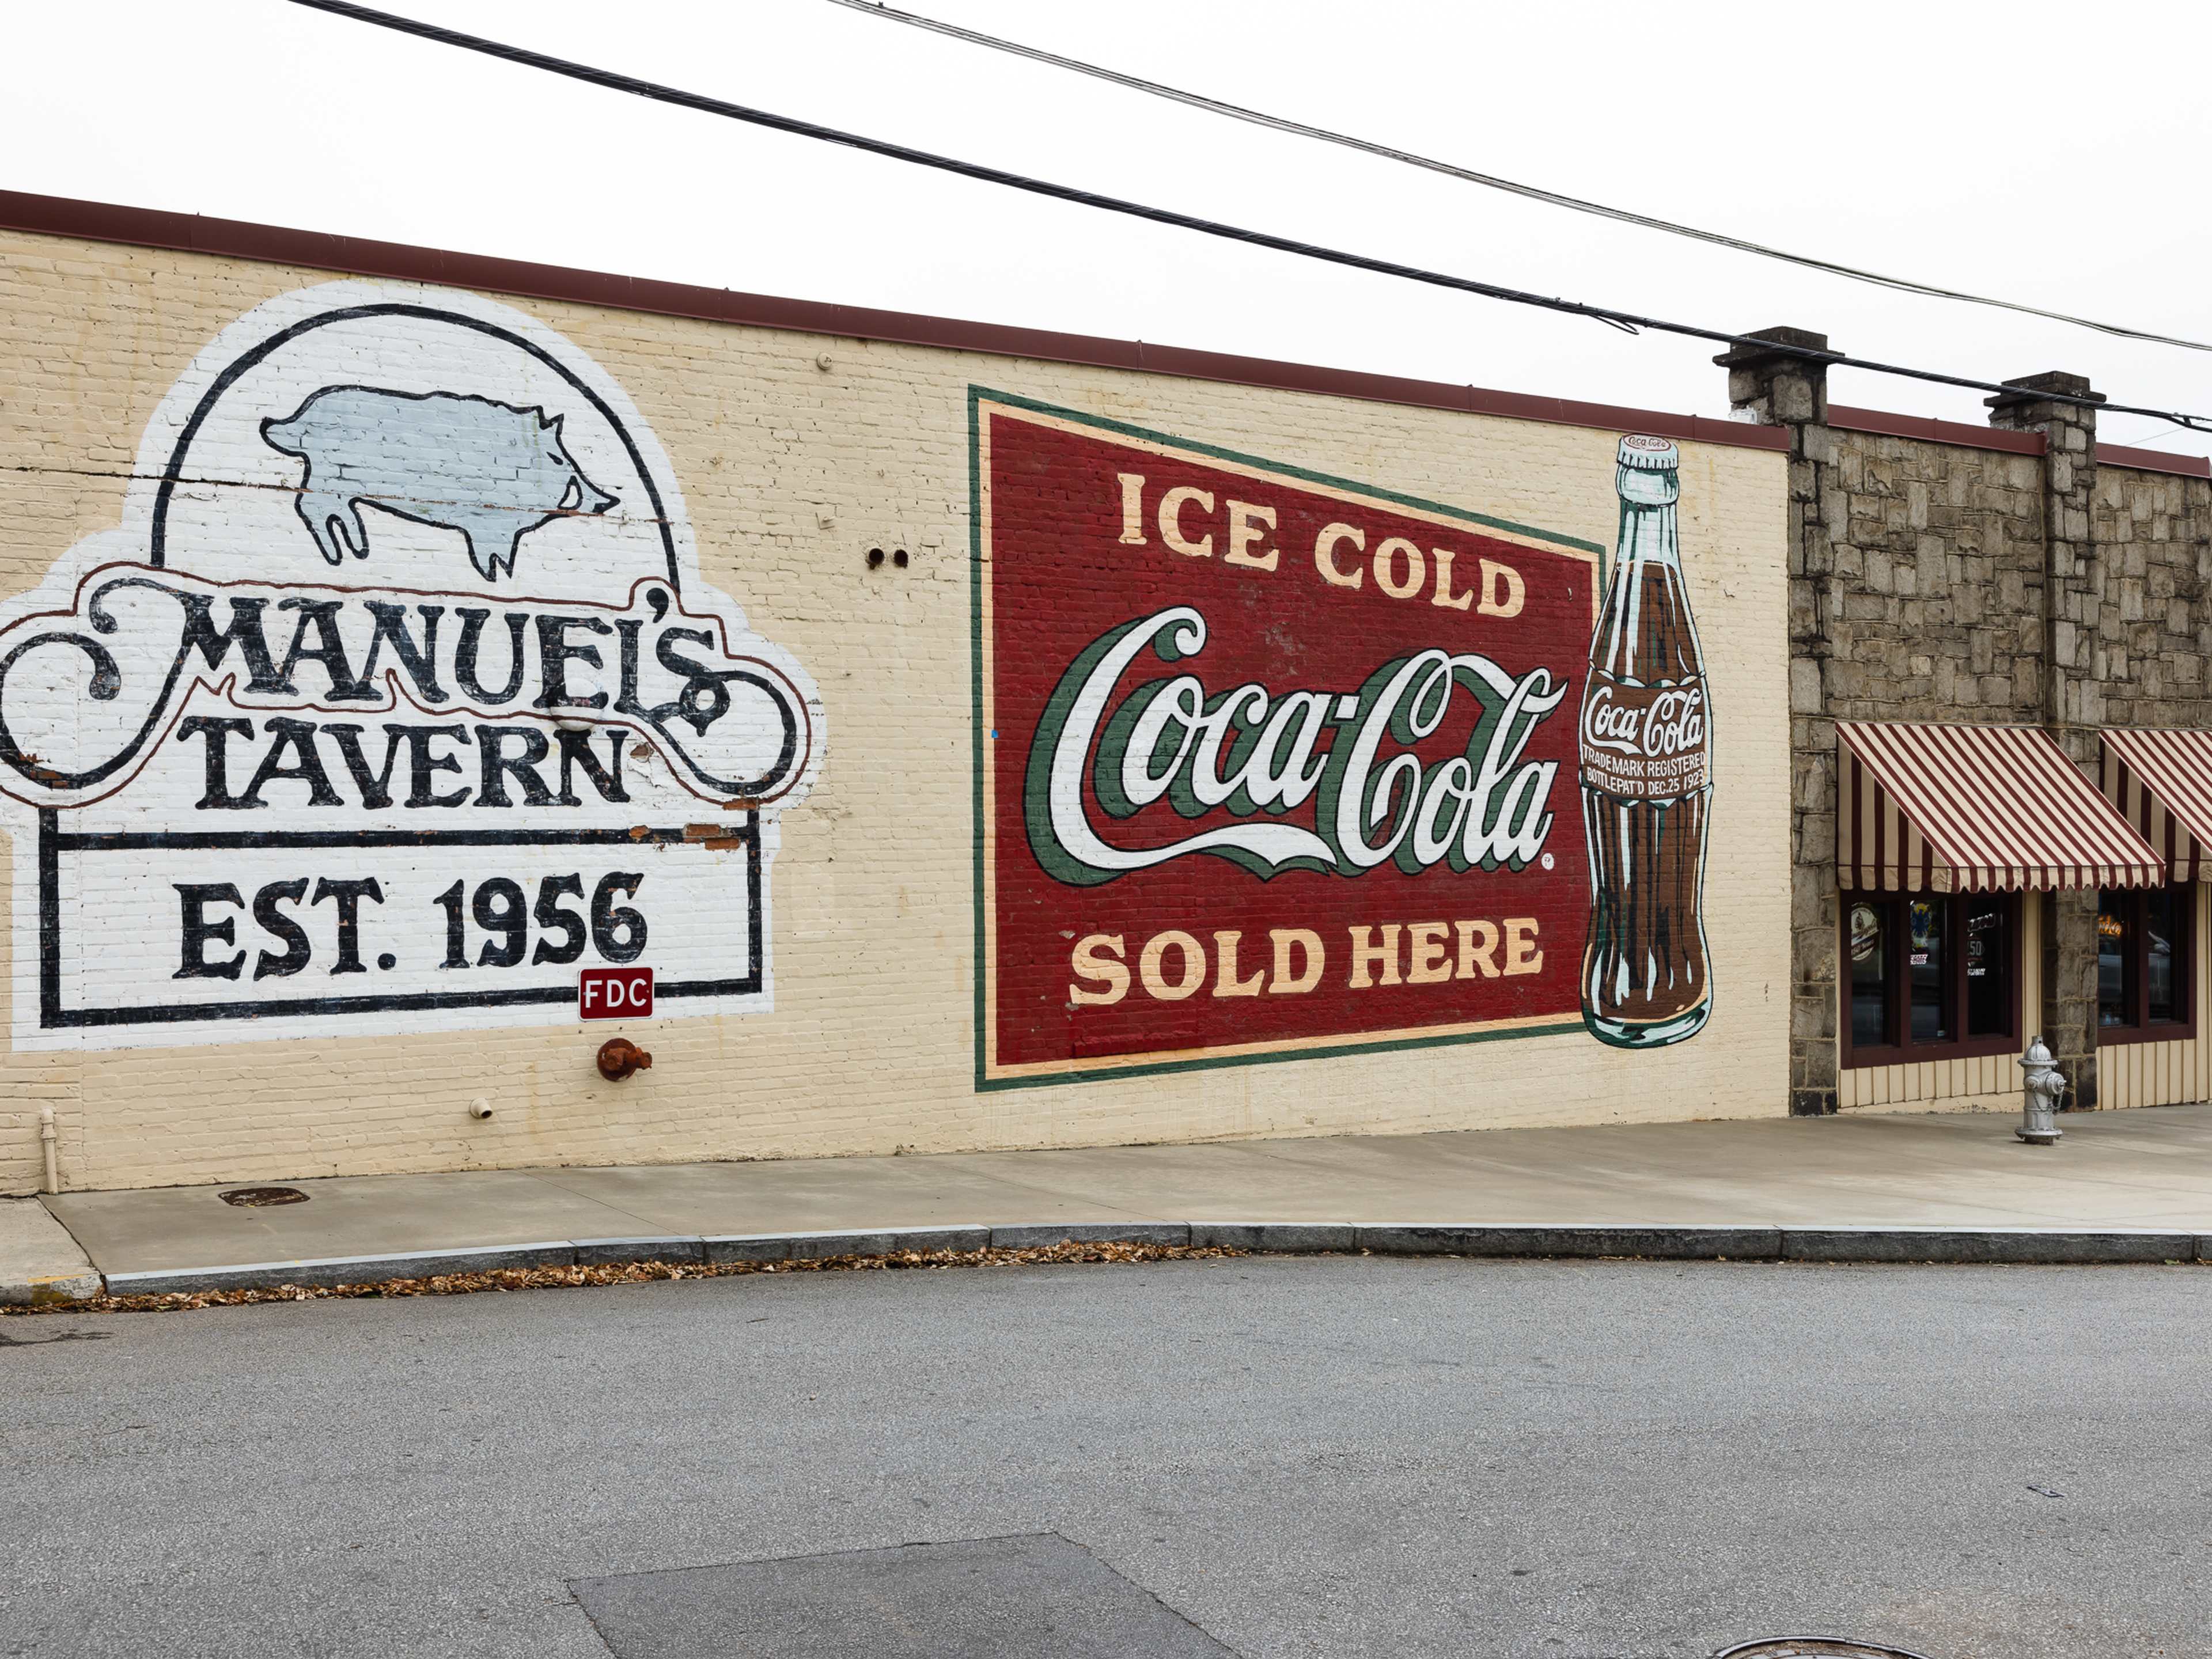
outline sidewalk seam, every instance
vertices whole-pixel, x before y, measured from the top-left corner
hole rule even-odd
[[[659,1231],[659,1224],[652,1218],[641,1215],[622,1206],[612,1203],[599,1194],[583,1191],[552,1178],[554,1171],[540,1167],[516,1171],[533,1181],[573,1198],[579,1199],[607,1210],[616,1215],[627,1216],[635,1224],[642,1235],[654,1235]]]

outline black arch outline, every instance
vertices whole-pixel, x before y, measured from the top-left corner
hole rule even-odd
[[[155,568],[166,568],[166,519],[174,489],[180,481],[185,456],[216,401],[245,374],[298,337],[337,322],[387,316],[407,317],[458,325],[512,344],[552,370],[591,404],[620,438],[636,475],[644,483],[661,540],[669,584],[680,596],[683,590],[672,527],[658,485],[625,424],[601,397],[558,359],[540,346],[496,325],[436,307],[396,302],[380,302],[322,313],[285,328],[235,359],[222,370],[198,401],[173,447],[156,496],[149,543],[149,561]]]

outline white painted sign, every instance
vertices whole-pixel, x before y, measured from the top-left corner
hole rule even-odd
[[[18,1048],[137,1045],[574,1020],[579,970],[651,961],[668,1016],[767,1007],[771,994],[767,878],[781,809],[801,798],[821,761],[824,721],[811,681],[700,574],[689,520],[667,459],[624,392],[573,344],[520,313],[465,293],[344,282],[284,295],[227,328],[178,380],[148,424],[118,529],[80,542],[35,592],[0,610],[0,806],[15,843],[14,1039]]]

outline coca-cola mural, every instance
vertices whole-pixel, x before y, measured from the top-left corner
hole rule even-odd
[[[1653,1046],[1694,1034],[1711,1006],[1697,901],[1710,799],[1711,714],[1675,546],[1671,492],[1663,528],[1624,502],[1624,549],[1609,581],[1598,544],[981,390],[971,394],[975,539],[978,1084],[991,1087],[1109,1073],[1582,1030],[1622,1047]],[[1634,439],[1637,473],[1675,484],[1672,445]]]
[[[1618,550],[1593,641],[1583,705],[1581,759],[1582,807],[1589,852],[1591,905],[1583,981],[1583,1012],[1591,1033],[1625,1048],[1662,1046],[1694,1036],[1711,1017],[1711,991],[1702,912],[1702,889],[1711,795],[1711,726],[1704,659],[1686,593],[1678,532],[1679,469],[1676,447],[1664,439],[1631,434],[1620,442],[1616,483],[1621,515]]]

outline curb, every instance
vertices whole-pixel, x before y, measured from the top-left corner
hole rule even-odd
[[[0,1196],[0,1308],[45,1308],[82,1301],[100,1295],[102,1281],[92,1261],[70,1231],[33,1196]]]
[[[2006,1263],[2025,1266],[2211,1261],[2212,1236],[2144,1230],[1941,1230],[1882,1227],[1879,1228],[1782,1230],[1782,1259],[1803,1261],[1859,1262]]]
[[[315,1286],[487,1272],[498,1269],[577,1265],[578,1246],[573,1240],[420,1253],[397,1253],[112,1273],[104,1276],[108,1294],[115,1296],[206,1292],[215,1291],[273,1288],[285,1285]],[[660,1241],[640,1240],[640,1245],[651,1245]]]
[[[0,1282],[0,1305],[44,1307],[84,1301],[101,1294],[102,1280],[99,1273],[88,1271],[82,1273],[34,1274],[22,1279]]]
[[[1358,1249],[1380,1253],[1495,1257],[1582,1258],[1636,1256],[1675,1260],[1777,1260],[1783,1256],[1782,1230],[1775,1227],[1563,1225],[1547,1224],[1362,1225],[1356,1229]]]
[[[611,1265],[656,1261],[717,1265],[884,1255],[893,1252],[1041,1248],[1070,1241],[1225,1248],[1261,1254],[1350,1253],[1503,1259],[1601,1259],[2012,1265],[2155,1264],[2212,1261],[2212,1235],[2143,1230],[1614,1225],[1222,1222],[1125,1222],[917,1227],[759,1234],[641,1236],[119,1273],[104,1276],[108,1295],[191,1294],[284,1285],[327,1286],[532,1267]],[[46,1289],[40,1300],[76,1299],[99,1292],[96,1278]]]

